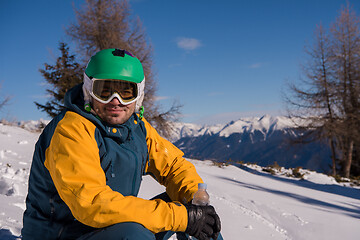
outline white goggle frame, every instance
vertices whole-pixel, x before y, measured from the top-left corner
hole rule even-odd
[[[141,83],[136,83],[137,89],[137,97],[130,101],[124,101],[119,94],[115,92],[115,93],[110,96],[106,101],[99,98],[93,93],[93,84],[95,80],[105,80],[103,79],[97,79],[93,78],[92,80],[91,78],[91,86],[90,95],[96,100],[104,104],[106,104],[110,102],[116,97],[122,105],[128,105],[132,103],[137,101],[140,97],[141,93]]]

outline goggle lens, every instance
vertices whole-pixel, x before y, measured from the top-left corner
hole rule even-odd
[[[103,101],[108,101],[113,95],[113,94],[117,93],[125,103],[133,101],[138,95],[137,87],[136,83],[126,81],[118,80],[94,80],[92,90],[93,94],[99,99]]]

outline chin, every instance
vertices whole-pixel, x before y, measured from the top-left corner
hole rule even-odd
[[[128,119],[127,117],[127,119],[124,117],[114,116],[109,117],[107,118],[107,122],[114,125],[118,124],[122,124],[126,122]]]

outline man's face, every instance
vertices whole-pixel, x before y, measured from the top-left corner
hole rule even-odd
[[[108,123],[113,125],[118,124],[122,124],[126,122],[134,112],[135,110],[136,102],[126,105],[121,104],[119,100],[115,97],[109,103],[105,104],[101,103],[95,99],[93,99],[93,108],[97,115],[104,121]]]

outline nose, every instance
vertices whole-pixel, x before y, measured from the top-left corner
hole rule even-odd
[[[119,105],[124,106],[117,97],[114,97],[109,103],[113,105]]]
[[[115,104],[120,104],[120,102],[118,98],[117,97],[113,97],[113,99],[108,103]]]

